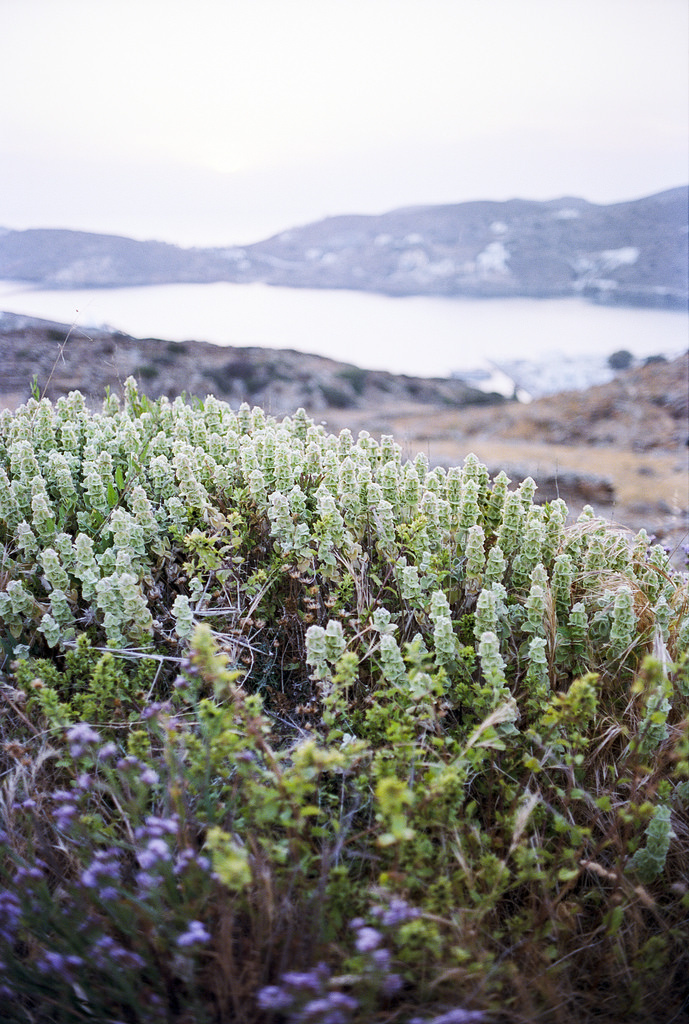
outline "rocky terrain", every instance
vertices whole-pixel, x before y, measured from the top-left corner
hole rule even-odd
[[[222,347],[194,341],[177,343],[104,332],[85,334],[77,329],[11,314],[0,314],[0,408],[14,408],[29,397],[34,374],[39,391],[54,400],[78,388],[94,407],[99,405],[106,385],[118,393],[128,374],[133,374],[149,397],[214,394],[236,407],[241,401],[257,404],[279,417],[302,406],[329,429],[367,430],[375,436],[391,432],[411,457],[424,450],[432,464],[458,464],[472,450],[494,473],[504,468],[515,481],[530,474],[538,481],[540,501],[563,496],[575,516],[588,503],[607,518],[635,531],[643,527],[673,549],[675,565],[684,566],[683,544],[689,542],[689,355],[670,362],[658,361],[620,372],[611,382],[581,391],[564,392],[526,405],[485,394],[457,379],[437,380],[399,376],[292,351]]]
[[[555,297],[582,295],[595,302],[685,309],[688,301],[687,221],[689,189],[682,187],[631,202],[599,206],[575,197],[542,202],[515,199],[505,202],[485,201],[402,209],[375,216],[351,215],[328,218],[244,247],[184,249],[164,243],[62,230],[0,231],[0,278],[25,281],[49,288],[108,287],[188,282],[258,282],[291,287],[352,289],[395,295],[435,295],[481,297]]]
[[[96,404],[100,404],[105,386],[117,391],[128,376],[133,374],[149,397],[214,394],[236,407],[242,401],[261,406],[274,415],[285,416],[301,405],[317,416],[328,408],[369,409],[416,402],[444,407],[460,407],[501,401],[499,395],[488,395],[458,379],[418,378],[365,369],[323,357],[288,350],[245,347],[219,346],[199,341],[171,342],[153,338],[139,339],[107,330],[85,330],[9,313],[0,314],[0,403],[11,406],[27,399],[34,374],[40,391],[52,400],[76,388]]]

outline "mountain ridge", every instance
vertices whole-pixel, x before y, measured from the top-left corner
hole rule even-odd
[[[580,295],[594,302],[685,309],[689,303],[687,240],[689,188],[684,186],[639,199],[601,206],[573,196],[544,201],[516,199],[504,201],[480,200],[455,204],[406,207],[380,214],[342,214],[290,229],[247,246],[181,248],[169,243],[55,228],[0,229],[0,277],[52,288],[140,286],[169,283],[259,282],[286,287],[341,289],[376,292],[393,296],[424,295],[485,298],[508,297],[550,298]]]

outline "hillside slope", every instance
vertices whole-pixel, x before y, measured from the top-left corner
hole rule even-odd
[[[53,399],[77,389],[95,404],[100,404],[106,386],[118,391],[128,375],[134,375],[150,398],[183,394],[202,396],[211,393],[237,407],[243,400],[282,417],[302,405],[315,414],[332,407],[348,409],[381,407],[410,402],[433,403],[447,408],[498,402],[501,396],[490,396],[458,379],[418,378],[371,370],[315,355],[281,349],[221,346],[199,341],[171,342],[153,338],[139,339],[110,330],[85,330],[8,313],[0,314],[0,405],[11,406],[28,399],[34,374],[41,392]]]
[[[544,202],[515,199],[505,202],[483,201],[395,210],[378,216],[350,215],[328,218],[244,247],[183,249],[169,244],[73,231],[42,229],[0,232],[0,278],[33,282],[50,288],[111,287],[181,282],[258,282],[291,287],[346,289],[397,295],[433,295],[482,297],[552,297],[582,295],[595,302],[686,309],[688,298],[687,222],[689,189],[682,187],[630,202],[601,206],[570,197]]]

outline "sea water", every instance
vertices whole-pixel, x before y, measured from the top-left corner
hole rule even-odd
[[[689,316],[683,312],[595,305],[578,298],[536,300],[530,299],[472,299],[429,297],[391,297],[363,292],[288,288],[254,284],[176,284],[138,287],[67,290],[38,290],[22,282],[0,281],[0,309],[68,324],[87,334],[90,328],[107,326],[136,337],[155,337],[171,341],[196,340],[225,345],[254,346],[304,351],[365,367],[418,376],[447,376],[457,373],[511,367],[519,360],[550,366],[552,375],[604,370],[609,354],[625,349],[639,359],[659,354],[671,357],[686,351],[689,338]]]

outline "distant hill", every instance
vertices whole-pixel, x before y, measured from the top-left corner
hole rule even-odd
[[[44,287],[111,287],[168,283],[257,282],[292,287],[351,289],[389,294],[488,297],[554,297],[581,295],[600,303],[686,308],[688,303],[688,256],[689,188],[681,187],[631,202],[599,206],[575,197],[543,202],[520,200],[412,207],[378,215],[351,215],[328,218],[244,247],[186,249],[165,243],[54,229],[0,232],[0,278],[29,281]]]

